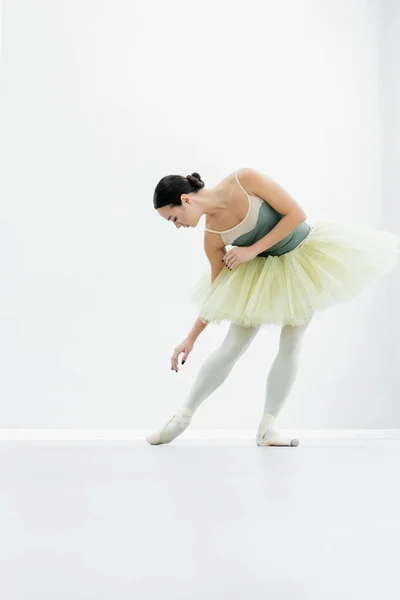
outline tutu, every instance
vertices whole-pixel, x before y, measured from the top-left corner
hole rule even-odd
[[[313,224],[308,235],[299,246],[280,256],[256,257],[235,267],[232,271],[225,266],[211,285],[211,268],[199,279],[190,296],[190,301],[197,308],[199,318],[206,323],[228,321],[244,326],[256,326],[268,324],[295,326],[305,324],[316,311],[320,311],[332,305],[350,300],[359,294],[364,288],[392,271],[399,257],[399,237],[387,231],[361,225],[347,225],[325,221],[320,221]]]

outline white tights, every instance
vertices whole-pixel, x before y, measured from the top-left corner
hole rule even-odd
[[[224,382],[238,360],[248,348],[259,330],[259,327],[246,327],[231,323],[229,330],[221,346],[208,357],[199,370],[186,402],[183,406],[194,412],[206,398],[214,392]],[[304,334],[310,322],[310,319],[305,325],[295,326],[286,325],[282,326],[278,351],[267,378],[264,409],[264,414],[277,416],[294,384],[299,368],[299,359]]]

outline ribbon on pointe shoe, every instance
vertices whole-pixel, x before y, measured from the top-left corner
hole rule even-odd
[[[194,412],[190,409],[185,407],[182,408],[177,410],[173,418],[175,418],[176,423],[179,424],[182,429],[185,429],[190,423],[192,419],[193,413]]]
[[[149,434],[146,438],[147,442],[153,445],[168,443],[177,437],[179,434],[175,429],[175,433],[166,431],[167,427],[172,421],[177,425],[179,429],[183,432],[191,422],[193,411],[186,407],[181,408],[183,409],[178,409],[176,412],[161,429]]]
[[[300,442],[296,439],[285,438],[281,436],[279,429],[274,426],[275,418],[271,415],[264,415],[260,423],[257,431],[256,440],[257,445],[262,446],[297,446]]]

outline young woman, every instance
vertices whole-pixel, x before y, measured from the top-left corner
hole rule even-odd
[[[281,186],[268,176],[251,168],[242,168],[230,174],[213,187],[206,189],[198,172],[187,176],[169,175],[162,178],[155,188],[153,202],[158,214],[177,228],[197,226],[201,217],[205,215],[204,249],[211,266],[195,287],[192,299],[199,309],[198,318],[185,340],[174,349],[170,368],[178,372],[179,357],[182,353],[182,366],[189,355],[197,338],[209,323],[231,322],[229,330],[221,346],[210,355],[200,369],[185,403],[162,429],[148,435],[146,439],[151,444],[169,443],[186,429],[199,405],[223,383],[239,358],[247,349],[261,326],[281,325],[279,349],[267,378],[264,412],[257,430],[256,443],[260,446],[298,446],[298,440],[284,439],[275,424],[276,418],[296,379],[302,342],[314,312],[355,297],[369,284],[392,271],[399,256],[399,238],[390,232],[366,226],[318,221],[309,226],[304,210]]]

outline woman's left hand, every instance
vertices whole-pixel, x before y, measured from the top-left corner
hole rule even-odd
[[[251,260],[257,256],[257,253],[250,247],[234,247],[226,253],[223,260],[228,268],[232,269],[236,267],[240,264]]]

